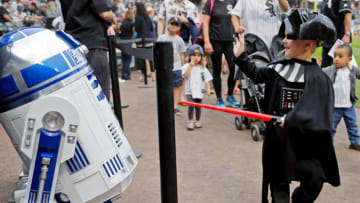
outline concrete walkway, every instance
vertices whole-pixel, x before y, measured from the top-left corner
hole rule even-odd
[[[255,142],[251,139],[249,130],[238,131],[234,124],[234,115],[203,109],[202,114],[203,128],[192,131],[186,131],[186,107],[181,107],[182,115],[175,118],[176,130],[177,162],[178,188],[178,202],[185,203],[259,203],[261,199],[261,181],[262,177],[261,160],[261,154],[262,142]],[[161,203],[160,188],[160,179],[156,101],[156,88],[137,88],[142,84],[136,81],[139,77],[139,72],[132,72],[132,80],[121,84],[122,101],[127,103],[131,106],[123,110],[124,130],[133,148],[140,150],[143,154],[136,169],[133,182],[123,195],[122,202],[135,203]],[[349,142],[342,122],[335,139],[335,146],[341,174],[341,186],[336,188],[330,186],[326,183],[316,203],[351,203],[360,202],[360,192],[357,192],[360,187],[360,152],[348,149]],[[0,202],[6,202],[14,187],[21,169],[21,163],[11,144],[5,131],[0,127]],[[204,103],[215,105],[215,96],[205,97]],[[298,184],[293,183],[292,189]],[[360,110],[357,117],[360,118]]]

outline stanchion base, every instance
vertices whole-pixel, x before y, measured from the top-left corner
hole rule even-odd
[[[129,106],[130,105],[126,103],[122,103],[121,106],[121,108],[128,108]]]
[[[133,149],[133,151],[135,155],[138,159],[141,158],[142,154],[142,152],[136,149]]]
[[[154,88],[154,85],[150,84],[142,84],[144,85],[140,85],[139,88]]]

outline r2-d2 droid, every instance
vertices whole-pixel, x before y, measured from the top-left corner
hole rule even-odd
[[[54,32],[41,28],[24,28],[5,35],[0,39],[0,121],[6,130],[23,163],[24,176],[14,193],[15,202],[47,203],[60,202],[70,202],[74,203],[87,202],[113,202],[119,199],[120,194],[130,185],[137,160],[105,96],[84,55],[87,51],[86,47],[62,31]]]

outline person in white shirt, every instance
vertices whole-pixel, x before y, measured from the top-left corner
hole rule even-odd
[[[23,12],[24,6],[20,4],[16,6],[18,7],[17,8],[15,12],[9,15],[17,22],[19,22],[23,21],[26,16],[27,16],[25,12]]]
[[[15,0],[17,1],[12,1],[8,10],[10,14],[12,14],[16,12],[18,8],[19,7],[17,6],[21,4],[21,0]]]
[[[167,31],[166,26],[168,24],[168,20],[172,17],[179,17],[180,20],[182,24],[188,25],[189,23],[188,19],[186,18],[191,18],[195,21],[195,16],[197,16],[197,13],[195,5],[190,1],[188,0],[165,0],[161,5],[159,11],[158,18],[158,27],[157,32],[158,36],[160,36],[165,32]]]
[[[182,67],[182,74],[185,79],[185,95],[188,101],[197,103],[201,103],[205,93],[209,96],[210,94],[210,81],[213,79],[212,76],[206,67],[206,60],[204,56],[204,51],[199,45],[195,44],[190,47],[189,46],[187,63]],[[195,128],[201,128],[202,126],[200,119],[201,113],[201,108],[197,107],[189,106],[188,109],[188,116],[187,129],[192,130]],[[196,119],[195,124],[193,121],[194,107],[195,109]]]
[[[180,116],[181,114],[180,110],[178,108],[178,102],[183,101],[183,94],[184,96],[183,80],[181,68],[185,61],[184,55],[186,51],[185,44],[183,40],[180,36],[177,35],[177,33],[180,29],[180,25],[181,23],[179,18],[177,17],[171,17],[168,22],[168,23],[167,27],[168,31],[167,33],[160,36],[159,37],[157,41],[163,41],[172,42],[174,60],[173,58],[173,82],[174,104],[174,111],[175,115]]]
[[[289,9],[289,5],[287,0],[239,0],[231,12],[232,16],[232,22],[234,29],[235,33],[251,33],[255,34],[261,38],[265,42],[269,48],[273,37],[278,33],[281,23],[279,13],[286,13]]]

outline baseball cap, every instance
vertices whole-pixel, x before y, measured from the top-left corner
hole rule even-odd
[[[187,52],[187,54],[188,56],[197,54],[204,55],[204,53],[203,49],[200,45],[196,44],[193,44],[195,45],[190,46]]]
[[[17,6],[18,11],[19,10],[23,10],[24,8],[24,6],[20,4],[18,5]]]
[[[177,23],[179,26],[181,23],[181,22],[179,18],[177,17],[171,17],[168,22],[169,23]]]

